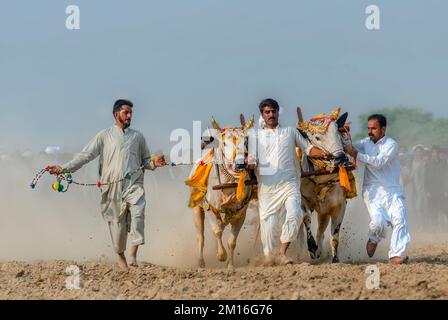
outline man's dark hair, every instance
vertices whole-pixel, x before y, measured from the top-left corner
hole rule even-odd
[[[368,117],[368,121],[375,120],[377,120],[381,127],[386,127],[387,125],[387,121],[385,116],[381,114],[373,114]]]
[[[131,101],[123,99],[119,99],[114,103],[113,110],[113,114],[115,114],[115,112],[120,112],[122,107],[122,106],[127,105],[132,108],[133,107],[133,103]]]
[[[260,112],[262,113],[264,108],[267,107],[271,107],[277,110],[278,112],[279,108],[279,105],[277,101],[273,99],[269,98],[267,99],[265,99],[260,102],[259,107]]]

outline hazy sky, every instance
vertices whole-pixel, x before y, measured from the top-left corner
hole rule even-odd
[[[355,119],[359,113],[377,107],[400,105],[418,106],[439,116],[448,116],[447,76],[448,72],[448,2],[441,0],[410,1],[348,0],[331,1],[265,0],[143,0],[121,1],[99,0],[43,1],[5,1],[0,6],[0,75],[1,101],[0,150],[40,150],[50,145],[58,145],[69,151],[76,151],[83,146],[100,130],[112,124],[112,103],[119,97],[129,98],[135,103],[133,127],[143,131],[152,150],[170,149],[169,134],[175,128],[192,129],[192,120],[208,121],[212,114],[223,125],[237,123],[239,112],[258,115],[257,104],[264,97],[274,97],[285,109],[283,123],[291,125],[296,121],[295,106],[300,103],[306,117],[329,110],[339,104]],[[370,3],[380,6],[381,30],[370,31],[365,28],[365,9]],[[81,29],[69,31],[65,26],[65,8],[72,3],[78,5],[81,11]]]

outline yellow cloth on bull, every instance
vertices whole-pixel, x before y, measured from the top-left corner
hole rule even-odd
[[[340,186],[344,188],[346,191],[346,198],[349,199],[356,197],[357,195],[356,180],[354,175],[352,171],[347,172],[347,171],[344,167],[340,167],[339,170],[339,174]]]
[[[186,185],[192,187],[191,193],[188,206],[191,208],[196,206],[200,204],[206,193],[208,185],[208,178],[213,165],[213,163],[211,160],[213,157],[213,148],[210,151],[198,165],[195,171],[190,178],[185,181]]]
[[[296,151],[296,152],[299,162],[301,162],[302,158],[302,152],[301,148],[298,148],[297,146]]]

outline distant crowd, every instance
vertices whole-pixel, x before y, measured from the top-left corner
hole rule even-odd
[[[409,149],[403,145],[400,149],[401,175],[401,181],[407,199],[407,203],[411,215],[415,217],[420,217],[426,221],[425,225],[431,227],[438,226],[442,224],[448,224],[448,208],[444,206],[448,205],[448,150],[435,145],[430,148],[420,144],[418,144]]]

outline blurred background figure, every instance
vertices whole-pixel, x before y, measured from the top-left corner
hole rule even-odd
[[[411,178],[412,170],[412,152],[408,150],[406,146],[402,146],[399,148],[400,166],[400,181],[406,198],[406,202],[407,206],[411,211],[413,195],[413,182]]]
[[[412,164],[412,174],[411,174],[413,202],[412,205],[414,215],[423,218],[425,215],[426,201],[426,197],[427,193],[425,189],[425,173],[426,167],[425,150],[423,145],[419,144],[412,148],[413,157]]]
[[[428,220],[431,227],[437,227],[445,224],[446,215],[444,213],[444,203],[445,205],[447,191],[446,190],[447,164],[446,160],[442,159],[440,146],[435,145],[431,148],[430,157],[426,164],[425,173],[424,187],[426,194],[428,213],[427,213],[430,218]]]

